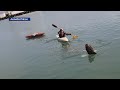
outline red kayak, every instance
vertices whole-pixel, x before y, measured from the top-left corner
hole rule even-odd
[[[31,39],[44,36],[45,33],[37,32],[38,33],[34,33],[30,35],[27,35],[26,37],[27,39]]]

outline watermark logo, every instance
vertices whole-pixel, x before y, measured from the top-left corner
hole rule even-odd
[[[14,18],[9,18],[9,21],[30,21],[30,18],[28,17],[12,17]]]

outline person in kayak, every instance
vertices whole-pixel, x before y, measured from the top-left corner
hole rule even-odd
[[[61,28],[59,32],[58,33],[60,38],[65,37],[65,35],[71,35],[71,33],[68,33],[64,32],[62,28]]]
[[[91,45],[85,44],[85,48],[88,54],[97,54],[94,50]]]

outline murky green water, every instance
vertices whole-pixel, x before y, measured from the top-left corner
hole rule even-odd
[[[30,22],[14,22],[6,20],[0,22],[0,48],[1,46],[0,55],[0,78],[3,79],[3,78],[8,79],[10,78],[15,79],[86,79],[90,78],[94,79],[99,78],[97,79],[104,78],[120,78],[120,53],[119,55],[120,47],[120,12],[109,11],[70,11],[72,12],[66,11],[37,11],[23,16],[32,18]],[[72,36],[67,36],[70,41],[69,43],[62,43],[57,41],[56,36],[58,29],[51,26],[52,23],[55,24],[66,31],[79,36],[78,39],[72,40]],[[37,39],[31,40],[26,40],[24,36],[36,32],[45,32],[45,37]],[[89,56],[86,54],[84,46],[86,43],[91,44],[97,51],[97,55],[93,56]]]

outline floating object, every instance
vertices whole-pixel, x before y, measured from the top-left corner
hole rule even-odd
[[[35,33],[32,33],[34,34],[28,35],[26,37],[27,39],[31,39],[44,36],[45,33],[39,32]]]

